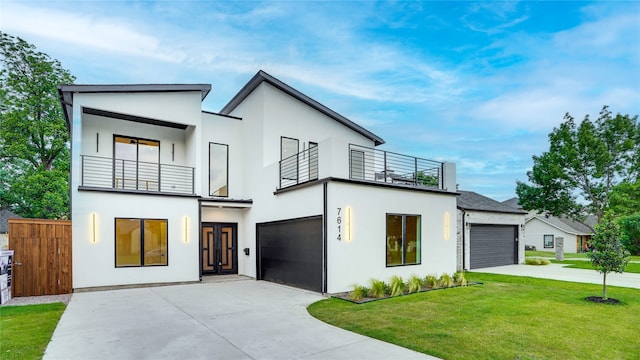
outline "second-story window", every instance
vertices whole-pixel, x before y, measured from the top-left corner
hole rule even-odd
[[[298,160],[296,157],[299,152],[299,140],[297,139],[285,137],[281,137],[281,179],[289,180],[298,181],[298,167],[299,165]]]
[[[160,185],[160,176],[159,165],[160,153],[159,149],[160,145],[160,141],[116,135],[115,134],[114,141],[113,187],[121,189],[152,191],[159,191]]]
[[[228,197],[228,145],[215,143],[209,143],[209,192],[210,196]]]

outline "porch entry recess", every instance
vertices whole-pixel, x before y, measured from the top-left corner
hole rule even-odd
[[[233,223],[204,223],[202,226],[201,249],[202,253],[202,274],[205,275],[215,274],[219,275],[224,274],[238,274],[237,259],[237,224]]]

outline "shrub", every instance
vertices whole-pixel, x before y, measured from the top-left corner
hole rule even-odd
[[[396,275],[391,278],[390,284],[391,292],[390,296],[396,296],[404,294],[406,286],[403,280],[400,276]]]
[[[464,272],[460,271],[455,273],[454,274],[453,279],[456,284],[460,286],[467,286],[467,280],[464,274]]]
[[[423,283],[422,279],[416,275],[415,274],[411,276],[407,282],[407,289],[408,293],[416,293],[421,290]]]
[[[424,282],[424,286],[427,288],[431,288],[432,289],[438,287],[438,278],[434,275],[427,275],[425,278]]]
[[[385,296],[387,292],[387,286],[384,281],[373,279],[371,279],[371,285],[368,292],[369,296],[376,298],[380,298]]]
[[[351,300],[357,301],[361,300],[368,295],[369,290],[366,286],[355,285],[349,296]]]
[[[542,258],[526,258],[525,260],[525,264],[530,265],[546,265],[550,264],[550,261],[546,259]]]
[[[440,277],[438,281],[439,285],[443,287],[449,287],[453,286],[453,279],[449,274],[445,273],[443,273]]]

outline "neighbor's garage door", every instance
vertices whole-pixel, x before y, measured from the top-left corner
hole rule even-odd
[[[470,230],[470,265],[471,269],[505,265],[517,263],[517,258],[516,254],[517,244],[515,240],[516,234],[516,226],[494,225],[486,225],[472,224]]]
[[[322,292],[322,271],[323,267],[322,238],[322,216],[258,224],[257,228],[258,250],[258,279],[275,282],[315,291]]]

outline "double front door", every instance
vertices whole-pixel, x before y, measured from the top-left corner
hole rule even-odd
[[[237,274],[237,224],[221,223],[204,223],[202,227],[202,274]]]

